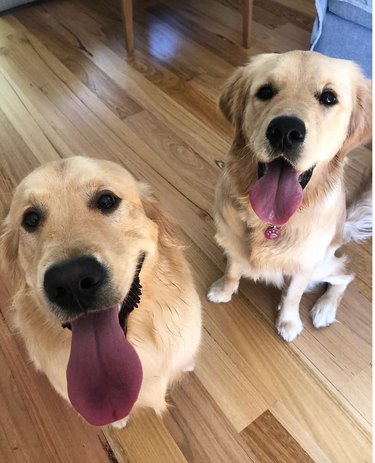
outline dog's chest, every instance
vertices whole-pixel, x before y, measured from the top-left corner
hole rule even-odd
[[[278,230],[279,234],[275,239],[267,239],[267,235],[268,225],[252,227],[248,229],[249,255],[249,263],[253,274],[255,273],[257,277],[278,285],[281,280],[280,274],[293,274],[303,268],[309,267],[323,258],[330,240],[322,236],[319,239],[319,233],[313,229],[307,230],[294,227],[291,230],[286,227],[282,227]]]

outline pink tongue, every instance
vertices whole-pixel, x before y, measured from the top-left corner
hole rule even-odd
[[[303,195],[303,191],[301,186],[298,181],[299,173],[285,161],[277,160],[267,164],[266,174],[259,179],[249,192],[249,197],[252,208],[261,220],[267,223],[275,225],[282,225],[286,223],[299,207],[302,201]]]
[[[71,351],[67,371],[68,393],[72,406],[91,424],[97,426],[105,425],[121,419],[128,415],[138,397],[142,381],[142,367],[137,353],[127,340],[119,324],[117,306],[102,311],[83,316],[71,323],[72,329],[72,336]]]

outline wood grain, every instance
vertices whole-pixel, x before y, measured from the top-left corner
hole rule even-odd
[[[313,461],[310,457],[304,450],[276,419],[270,411],[266,411],[240,433],[261,462],[266,463],[312,463]]]
[[[215,105],[225,80],[233,70],[259,51],[278,52],[307,47],[314,16],[314,4],[308,0],[258,0],[254,2],[251,46],[247,52],[239,44],[242,0],[174,0],[134,2],[134,36],[138,47],[132,57],[127,56],[123,34],[121,2],[114,0],[52,0],[24,7],[0,18],[0,215],[5,214],[13,187],[32,169],[48,161],[77,154],[114,160],[126,166],[136,177],[150,183],[161,202],[178,223],[204,307],[204,335],[196,370],[185,378],[169,396],[170,407],[163,421],[150,410],[142,410],[123,431],[93,429],[87,425],[52,391],[46,379],[30,366],[21,343],[10,328],[9,295],[5,274],[0,278],[0,361],[3,366],[0,375],[0,462],[148,462],[259,462],[268,461],[369,462],[371,457],[371,242],[347,245],[351,270],[358,276],[347,290],[338,312],[338,322],[324,330],[314,330],[308,314],[318,294],[314,292],[303,297],[301,313],[305,329],[291,346],[278,339],[273,324],[280,291],[243,280],[239,294],[228,304],[213,305],[205,301],[206,287],[222,273],[226,262],[214,239],[215,229],[212,217],[214,187],[234,133]],[[347,166],[348,186],[354,188],[371,157],[369,146],[356,150]]]
[[[373,366],[369,365],[357,375],[348,383],[341,389],[341,392],[345,398],[347,398],[350,402],[370,424],[372,420],[372,400],[371,389],[372,381],[372,367]]]
[[[181,449],[188,461],[200,461],[210,463],[224,463],[229,461],[235,463],[255,462],[253,453],[222,415],[219,408],[193,373],[192,373],[177,387],[172,391],[170,398],[170,406],[164,420],[169,431]],[[205,404],[204,408],[200,406],[202,397]],[[217,423],[213,428],[211,423]]]
[[[113,451],[118,461],[130,463],[185,463],[187,462],[178,446],[159,417],[151,410],[144,410],[137,411],[137,413],[129,423],[126,429],[119,431],[115,431],[110,428],[106,429],[105,433]]]

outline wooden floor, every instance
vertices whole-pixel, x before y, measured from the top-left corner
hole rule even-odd
[[[193,267],[204,308],[203,344],[197,366],[169,396],[170,408],[162,420],[145,409],[123,431],[101,430],[87,426],[51,389],[45,377],[35,373],[17,336],[13,336],[9,313],[9,291],[5,276],[0,282],[0,463],[89,462],[172,463],[320,462],[355,463],[371,461],[371,244],[348,246],[352,270],[358,275],[343,298],[336,325],[319,331],[313,328],[307,313],[317,295],[311,294],[303,298],[302,313],[305,329],[293,344],[286,344],[274,333],[273,322],[279,291],[242,281],[240,294],[227,305],[212,305],[205,300],[206,287],[222,273],[225,264],[222,253],[215,243],[212,209],[214,187],[230,143],[233,131],[215,107],[220,87],[235,66],[245,63],[249,55],[265,51],[284,51],[307,48],[314,15],[313,0],[254,0],[253,44],[248,52],[241,48],[240,0],[191,0],[135,1],[135,56],[126,58],[119,0],[52,0],[24,7],[0,18],[0,205],[6,205],[13,187],[35,166],[47,161],[76,154],[111,159],[124,164],[137,177],[151,183],[164,206],[177,221],[189,245],[186,254]],[[368,148],[363,148],[354,153],[349,171],[350,181],[354,184],[371,155]]]

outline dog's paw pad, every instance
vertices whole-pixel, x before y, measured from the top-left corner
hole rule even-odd
[[[130,417],[126,417],[121,420],[119,420],[111,424],[112,427],[116,429],[121,429],[125,428],[128,422],[129,418]]]
[[[336,319],[336,305],[327,303],[320,302],[318,301],[312,309],[310,313],[314,327],[317,328],[321,328],[326,327],[332,324]]]
[[[298,319],[299,320],[278,321],[276,325],[276,327],[277,331],[281,338],[288,342],[292,341],[302,332],[303,328],[302,322]]]
[[[225,303],[230,301],[233,293],[233,291],[229,291],[223,287],[224,285],[222,280],[221,279],[216,282],[212,284],[212,285],[209,289],[207,294],[207,298],[210,302],[219,303]]]

